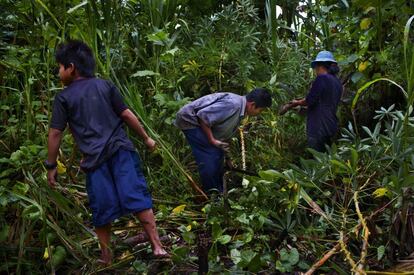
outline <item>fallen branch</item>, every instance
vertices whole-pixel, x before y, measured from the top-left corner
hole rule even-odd
[[[341,244],[338,242],[334,247],[323,255],[322,258],[312,265],[312,267],[303,275],[310,275],[312,274],[319,268],[328,260],[341,249]],[[366,220],[370,220],[371,219],[386,209],[396,198],[395,198],[371,214]],[[360,222],[352,231],[353,232],[357,231],[362,226]],[[388,274],[392,275],[392,273],[369,273],[373,271],[366,271],[367,274],[384,274],[384,275]],[[343,239],[343,243],[347,243],[349,239],[346,235]],[[406,273],[409,274],[414,274],[414,273]]]
[[[339,251],[341,247],[341,243],[337,243],[333,248],[323,255],[324,256],[312,265],[312,267],[303,275],[310,275],[312,274],[320,267],[331,257]],[[347,238],[343,241],[346,242],[348,238]]]

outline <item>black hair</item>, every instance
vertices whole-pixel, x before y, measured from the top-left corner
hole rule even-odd
[[[248,102],[254,102],[257,108],[263,108],[270,107],[272,104],[272,100],[270,92],[267,89],[263,88],[255,88],[257,89],[253,89],[250,93],[246,95],[246,98]]]
[[[340,71],[340,69],[336,62],[332,62],[326,61],[328,62],[315,62],[315,66],[320,66],[325,67],[329,74],[335,75],[339,73]]]
[[[87,77],[91,77],[94,75],[95,65],[95,60],[91,48],[85,43],[81,41],[77,40],[72,40],[66,42],[59,45],[55,55],[56,61],[61,64],[65,67],[65,69],[69,67],[71,63],[74,64],[75,68],[80,76]]]

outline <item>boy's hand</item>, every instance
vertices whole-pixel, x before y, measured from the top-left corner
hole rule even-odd
[[[210,142],[212,145],[217,147],[221,149],[225,152],[229,152],[230,151],[230,147],[229,143],[223,142],[219,140],[215,139],[211,140]]]
[[[47,174],[47,178],[49,186],[53,188],[56,186],[57,170],[57,168],[50,170],[48,170]]]
[[[306,99],[302,98],[304,99],[295,99],[292,101],[291,102],[292,106],[293,105],[292,107],[301,106],[306,106]]]
[[[148,137],[144,142],[150,152],[153,152],[156,148],[156,143],[152,138]]]
[[[233,169],[234,167],[234,165],[232,161],[229,157],[226,157],[225,160],[225,164],[228,169]]]

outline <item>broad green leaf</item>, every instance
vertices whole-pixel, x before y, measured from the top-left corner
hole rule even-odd
[[[191,244],[195,243],[196,237],[196,235],[192,232],[184,232],[181,234],[185,242],[189,243],[187,244]]]
[[[249,224],[249,220],[248,220],[246,215],[244,212],[243,214],[237,217],[236,220],[240,222],[241,223],[245,224]]]
[[[282,178],[283,176],[283,174],[275,170],[266,170],[264,171],[259,171],[259,175],[262,179],[270,181],[273,181],[279,178]]]
[[[22,195],[26,194],[30,187],[28,184],[22,182],[18,182],[18,183],[14,185],[12,191],[13,189],[13,193],[19,194]]]
[[[257,254],[257,253],[249,249],[250,250],[243,250],[241,253],[241,257],[243,264],[244,267],[248,265],[254,258]]]
[[[22,215],[25,218],[31,220],[36,220],[41,218],[41,213],[40,209],[36,206],[34,205],[30,205],[23,210]]]
[[[223,230],[221,228],[219,224],[215,223],[212,226],[212,237],[215,242],[223,233]]]
[[[231,250],[230,255],[232,260],[235,265],[237,265],[241,260],[241,254],[239,250],[235,248]]]
[[[221,236],[216,240],[220,243],[224,245],[225,244],[229,243],[231,240],[231,236],[229,235],[223,235]]]
[[[330,161],[332,164],[332,165],[336,166],[346,171],[349,171],[349,167],[344,163],[340,161],[333,159]]]
[[[361,80],[364,76],[361,72],[356,72],[352,74],[351,81],[354,83],[356,83]]]

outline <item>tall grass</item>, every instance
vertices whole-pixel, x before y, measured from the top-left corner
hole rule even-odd
[[[392,80],[384,77],[375,79],[366,83],[360,88],[358,90],[352,102],[351,106],[351,110],[354,115],[354,113],[358,102],[362,93],[366,91],[370,87],[374,84],[380,81],[385,81],[390,83],[398,87],[400,91],[404,94],[407,102],[406,107],[404,129],[408,130],[407,126],[408,124],[408,119],[409,115],[412,110],[412,106],[414,102],[414,46],[412,42],[410,42],[410,32],[411,26],[414,20],[414,15],[407,20],[404,29],[403,45],[404,51],[404,66],[406,78],[406,88]]]

